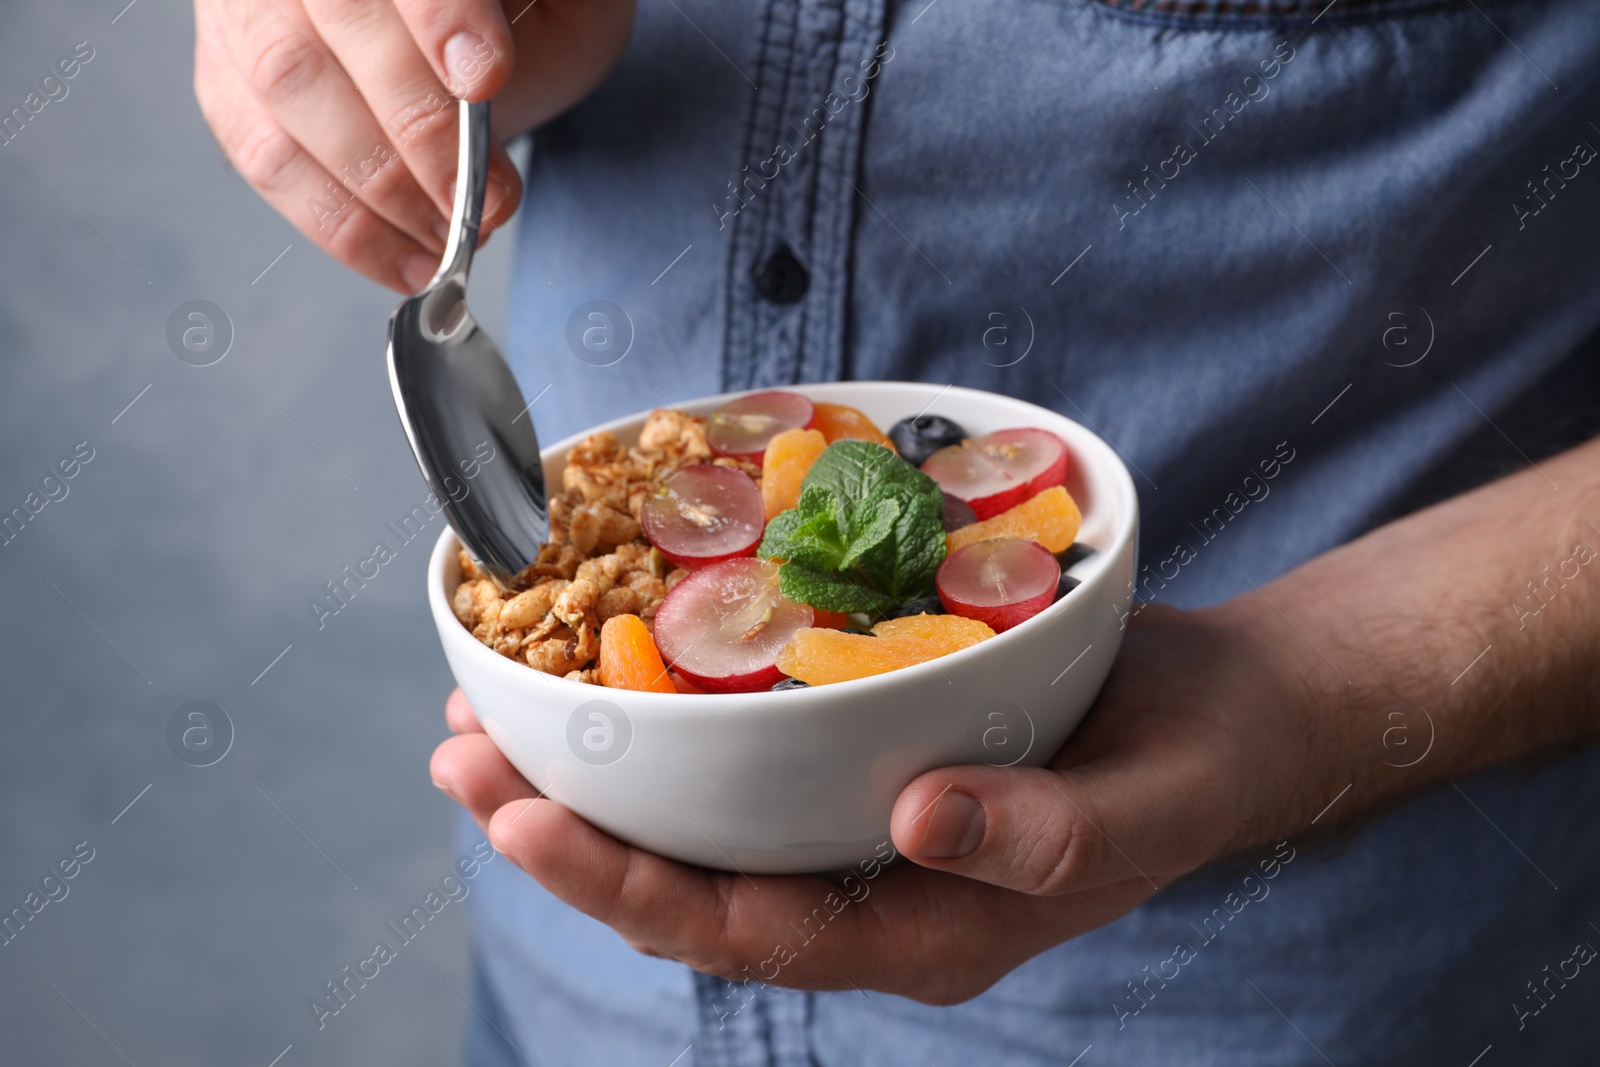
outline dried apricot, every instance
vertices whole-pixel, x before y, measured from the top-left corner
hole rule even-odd
[[[804,476],[829,442],[820,431],[795,428],[778,433],[767,444],[763,461],[761,490],[768,520],[797,504]]]
[[[608,619],[602,626],[598,671],[600,682],[604,687],[666,693],[677,692],[646,624],[637,615],[621,614]]]
[[[785,674],[816,686],[884,673],[949,654],[993,636],[995,632],[982,622],[954,616],[921,615],[889,620],[874,627],[874,636],[817,628],[800,629],[779,654],[776,665]]]
[[[1035,541],[1052,553],[1064,551],[1073,543],[1081,524],[1081,514],[1074,500],[1064,487],[1053,486],[1009,509],[982,521],[958,528],[947,535],[947,552],[951,553],[970,544],[1002,537],[1012,537]]]
[[[881,621],[873,626],[873,634],[880,638],[917,640],[939,645],[949,645],[948,651],[953,651],[993,636],[995,632],[984,622],[950,614],[920,614]]]
[[[829,444],[842,439],[855,439],[869,441],[894,450],[893,443],[864,413],[850,406],[821,402],[816,402],[813,427],[822,432]]]

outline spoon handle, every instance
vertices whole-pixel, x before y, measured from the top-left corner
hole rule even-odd
[[[488,102],[471,103],[462,100],[459,104],[460,125],[458,144],[458,167],[449,237],[440,268],[431,284],[435,286],[448,279],[455,279],[464,287],[477,243],[485,197],[491,133],[490,126],[490,106]]]

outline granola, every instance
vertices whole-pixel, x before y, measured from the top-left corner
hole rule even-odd
[[[682,466],[704,463],[738,468],[759,481],[762,469],[756,463],[714,455],[703,431],[705,419],[659,408],[647,418],[636,445],[626,446],[605,430],[588,436],[570,451],[558,494],[549,499],[550,535],[535,560],[504,589],[489,577],[463,549],[458,555],[462,579],[451,603],[456,616],[485,646],[543,672],[598,685],[594,664],[599,653],[601,625],[616,614],[635,614],[652,627],[655,611],[670,588],[688,572],[673,566],[643,537],[640,506],[665,475]]]

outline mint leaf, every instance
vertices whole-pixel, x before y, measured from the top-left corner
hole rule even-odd
[[[935,571],[945,556],[946,541],[941,518],[945,499],[936,482],[888,449],[866,441],[844,440],[828,445],[808,471],[796,506],[775,516],[768,524],[758,552],[761,557],[783,560],[779,590],[789,598],[822,610],[876,613],[932,592]]]
[[[758,550],[758,556],[787,561],[822,570],[839,570],[846,548],[840,517],[842,508],[836,496],[826,488],[817,487],[803,490],[797,506],[780,513],[769,522]]]
[[[874,587],[887,594],[898,604],[932,594],[935,574],[946,555],[946,539],[941,519],[942,501],[937,505],[907,485],[884,489],[885,497],[876,504],[880,508],[895,504],[895,519],[891,535],[861,556],[856,568]]]
[[[847,536],[848,546],[837,564],[836,569],[846,571],[856,566],[862,557],[893,537],[897,520],[901,510],[899,502],[894,499],[880,499],[864,502],[857,506],[850,515]]]
[[[802,483],[804,487],[820,486],[832,490],[843,504],[847,513],[860,503],[882,497],[892,486],[905,486],[932,500],[938,510],[942,510],[943,498],[937,482],[883,446],[861,440],[841,440],[828,445],[809,470]]]
[[[821,570],[790,562],[783,565],[779,572],[779,587],[782,594],[790,599],[824,611],[843,612],[879,612],[893,606],[895,602],[889,597],[847,576],[831,571]]]

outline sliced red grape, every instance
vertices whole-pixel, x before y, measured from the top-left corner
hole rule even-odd
[[[686,466],[667,475],[655,491],[646,496],[641,506],[641,523],[648,539],[673,563],[691,568],[727,559],[754,554],[764,532],[765,508],[760,488],[749,475],[735,469],[706,464]]]
[[[1041,429],[1026,427],[998,431],[938,450],[925,461],[921,469],[936,481],[945,493],[968,502],[979,520],[989,518],[1020,503],[1046,488],[1064,483],[1067,471],[1067,449],[1058,436]]]
[[[661,602],[654,619],[654,638],[667,664],[689,682],[711,692],[745,692],[768,689],[784,677],[775,664],[779,652],[799,630],[813,624],[813,609],[782,596],[778,586],[779,565],[766,559],[736,558],[703,567],[681,580]]]
[[[933,453],[920,468],[938,483],[946,498],[965,502],[978,520],[1008,509],[1024,499],[1027,485],[1009,473],[996,467],[981,450],[973,447],[971,439],[959,445],[948,446]]]
[[[710,445],[720,454],[759,463],[771,438],[783,431],[796,428],[810,428],[814,420],[815,411],[813,403],[803,395],[786,391],[768,391],[737,398],[716,411],[709,417],[705,432]]]
[[[1054,556],[1035,541],[1017,538],[1000,538],[968,545],[951,554],[941,565],[935,578],[940,601],[950,613],[982,621],[998,632],[1014,627],[1049,606],[1055,600],[1061,569]]]

